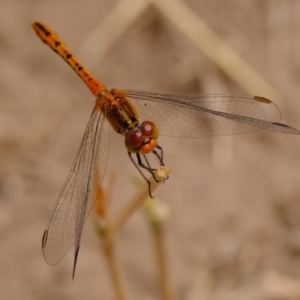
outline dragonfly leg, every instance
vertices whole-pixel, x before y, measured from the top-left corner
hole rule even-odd
[[[155,150],[153,150],[153,152],[156,156],[158,159],[160,163],[160,166],[166,166],[164,165],[163,156],[163,148],[161,146],[157,145],[156,148],[160,150],[160,153],[159,153]]]
[[[141,161],[142,163],[140,156],[137,156],[138,161],[138,165],[136,162],[133,158],[131,154],[132,154],[132,153],[128,151],[128,154],[130,159],[141,175],[147,183],[148,185],[149,195],[151,198],[155,198],[152,195],[151,189],[151,185],[149,181],[141,170],[140,167],[143,167],[140,164]],[[146,167],[144,168],[146,169],[151,173],[154,178],[155,178],[154,175],[154,171],[151,172],[149,169],[151,169]]]
[[[132,156],[132,153],[128,151],[128,154],[130,158],[134,165],[142,176],[146,181],[148,185],[149,189],[149,195],[152,199],[153,198],[151,192],[151,185],[149,181],[144,174],[141,169],[142,168],[148,171],[156,182],[159,182],[155,176],[155,172],[156,170],[155,168],[151,168],[151,166],[146,155],[138,153],[135,153],[136,157],[136,161]],[[162,147],[158,146],[154,147],[158,150],[153,150],[152,152],[157,158],[159,162],[160,166],[164,166],[163,157],[163,151]],[[168,178],[169,177],[165,178],[168,179]]]
[[[136,153],[136,155],[138,163],[139,166],[144,169],[151,173],[153,176],[156,169],[152,168],[151,167],[146,156],[144,155],[143,154],[144,161],[145,161],[147,165],[144,164],[141,157],[140,153]]]
[[[156,182],[159,182],[156,177],[155,174],[156,169],[151,168],[150,163],[149,163],[146,155],[143,155],[144,161],[146,162],[147,166],[144,164],[139,153],[136,153],[137,158],[138,162],[138,165],[142,168],[146,169],[148,172],[152,174],[153,178]],[[153,152],[158,158],[160,162],[160,166],[164,166],[164,164],[162,160],[162,156],[160,155],[154,150]],[[167,176],[165,180],[166,180],[170,177]],[[161,148],[160,150],[162,150]]]
[[[166,166],[164,165],[163,156],[163,148],[158,145],[155,147],[160,150],[160,153],[159,153],[155,150],[153,150],[153,152],[156,156],[158,159],[160,163],[160,166]],[[167,175],[166,180],[170,177],[168,176]],[[155,177],[154,178],[156,181]]]

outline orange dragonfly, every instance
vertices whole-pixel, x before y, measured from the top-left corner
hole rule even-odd
[[[105,171],[109,142],[109,132],[106,125],[110,124],[114,131],[124,136],[126,149],[131,160],[145,179],[147,180],[142,170],[146,170],[154,175],[155,168],[149,163],[147,156],[152,153],[160,166],[164,165],[162,148],[157,141],[159,134],[168,136],[197,138],[218,135],[225,135],[241,133],[262,129],[283,133],[300,135],[300,131],[289,126],[279,123],[281,116],[279,108],[269,100],[263,97],[217,95],[175,94],[167,94],[136,90],[125,90],[113,89],[109,90],[86,69],[71,52],[53,30],[39,22],[34,22],[32,26],[41,40],[66,61],[86,84],[95,97],[95,105],[88,123],[72,168],[63,186],[43,235],[42,244],[43,255],[48,265],[56,265],[74,244],[74,257],[73,274],[74,278],[83,226],[96,200]]]

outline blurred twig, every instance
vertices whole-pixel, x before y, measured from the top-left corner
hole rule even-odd
[[[158,269],[158,280],[162,298],[162,300],[175,300],[177,299],[171,284],[170,275],[170,271],[168,267],[166,250],[165,248],[165,244],[164,225],[168,215],[168,208],[164,204],[160,202],[156,199],[152,199],[148,198],[144,206],[147,218],[149,222],[153,238],[156,261]]]
[[[101,186],[100,188],[100,183],[94,188],[99,191],[95,208],[95,213],[96,217],[95,220],[96,230],[101,240],[103,253],[107,264],[113,287],[116,295],[116,299],[121,300],[129,300],[130,298],[129,294],[124,278],[122,274],[121,269],[116,257],[116,247],[115,236],[111,234],[110,227],[110,218],[108,212],[108,205],[111,200],[111,195],[116,178],[116,173],[112,173],[108,184],[109,188],[107,193]]]
[[[81,44],[83,45],[81,51],[89,53],[91,58],[92,56],[94,60],[94,63],[98,63],[102,58],[108,49],[114,45],[119,39],[142,13],[148,7],[149,3],[148,1],[125,0],[119,1],[117,5],[110,11],[102,21],[99,26],[94,29],[87,37],[85,41]]]
[[[119,228],[121,228],[124,224],[129,218],[144,202],[147,198],[149,194],[149,192],[148,185],[144,185],[144,186],[132,199],[119,213],[111,224],[110,229],[112,234],[116,232]],[[151,191],[153,192],[157,189],[160,184],[164,182],[162,178],[159,182],[155,181],[152,177],[149,180],[151,187]],[[167,178],[171,170],[165,167],[161,167],[157,169],[163,172],[162,177]]]
[[[87,38],[83,45],[85,51],[91,54],[95,58],[94,63],[99,63],[103,56],[116,42],[122,35],[147,8],[152,4],[160,11],[202,51],[208,57],[233,80],[241,87],[249,93],[253,93],[262,95],[276,101],[280,101],[281,97],[278,91],[274,88],[257,72],[217,35],[181,0],[143,0],[139,1],[131,0],[122,0],[114,7],[102,22]]]
[[[110,234],[109,227],[104,227],[102,228],[98,226],[97,231],[101,239],[103,252],[106,261],[108,266],[109,272],[117,299],[120,300],[126,300],[130,299],[129,293],[125,283],[124,277],[122,274],[120,266],[116,257],[116,246],[115,237]]]
[[[99,185],[94,188],[99,191],[95,209],[96,219],[96,229],[102,243],[103,251],[108,267],[115,293],[118,300],[126,300],[130,299],[128,290],[125,283],[121,270],[116,257],[116,243],[115,238],[117,230],[121,228],[132,214],[140,207],[141,207],[148,195],[149,190],[148,188],[148,184],[143,187],[121,211],[115,218],[110,218],[108,211],[108,204],[110,201],[111,193],[115,179],[114,173],[110,181],[110,190],[107,194]],[[151,186],[151,190],[153,191],[167,178],[170,171],[168,168],[162,167],[157,170],[162,177],[159,178],[160,182],[156,182],[153,178],[149,179]]]

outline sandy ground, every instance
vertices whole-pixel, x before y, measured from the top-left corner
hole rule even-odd
[[[93,97],[69,67],[40,42],[30,26],[30,21],[39,20],[54,28],[86,66],[109,87],[142,89],[163,92],[240,94],[245,92],[210,60],[158,10],[152,7],[143,12],[112,46],[100,57],[96,57],[97,49],[88,50],[84,47],[88,37],[114,9],[119,1],[68,1],[1,0],[0,5],[0,200],[0,299],[115,299],[91,217],[85,227],[75,281],[71,280],[73,257],[72,250],[57,267],[48,267],[43,258],[41,248],[42,234],[60,189],[69,171],[93,106]],[[192,140],[161,137],[160,142],[165,151],[165,162],[172,170],[171,178],[157,191],[157,197],[167,205],[170,213],[165,228],[167,253],[174,288],[180,299],[300,299],[300,187],[299,183],[300,151],[299,137],[260,131],[243,135]],[[278,103],[283,113],[282,122],[300,129],[300,54],[300,1],[243,1],[239,0],[219,1],[190,0],[183,2],[190,8],[254,69],[283,96]],[[139,210],[120,232],[118,243],[118,255],[133,299],[159,299],[151,236],[143,214]],[[136,189],[133,179],[138,174],[127,157],[122,138],[112,131],[108,163],[104,185],[112,172],[117,170],[117,179],[112,206],[114,212],[132,196]],[[251,94],[262,94],[258,85]]]

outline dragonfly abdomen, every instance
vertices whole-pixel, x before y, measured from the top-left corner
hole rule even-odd
[[[42,41],[46,44],[55,52],[66,61],[77,74],[84,82],[93,94],[96,97],[106,90],[106,87],[89,72],[87,70],[72,53],[59,37],[57,36],[55,32],[46,26],[39,22],[34,22],[32,25],[35,31]]]

